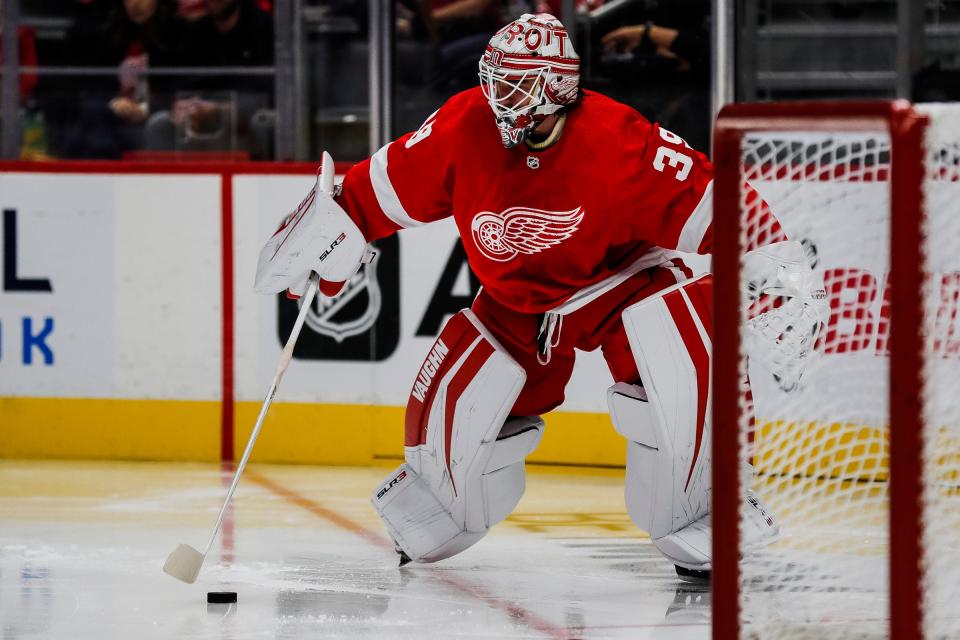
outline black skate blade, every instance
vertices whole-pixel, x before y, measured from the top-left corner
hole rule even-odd
[[[412,560],[403,550],[397,549],[400,557],[399,562],[399,567],[403,567],[411,562]]]
[[[711,579],[711,570],[697,570],[685,568],[675,564],[675,569],[678,576],[681,580],[694,584],[708,584]]]

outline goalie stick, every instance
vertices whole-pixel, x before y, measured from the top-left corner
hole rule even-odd
[[[190,545],[181,544],[170,553],[163,567],[164,572],[188,584],[194,583],[220,529],[225,512],[231,500],[260,431],[264,420],[283,375],[292,358],[294,347],[318,288],[318,276],[313,272],[308,281],[307,288],[303,295],[301,308],[290,335],[282,352],[275,375],[232,481],[231,485],[205,549],[202,553]]]
[[[190,545],[181,544],[170,553],[163,567],[164,572],[188,584],[194,583],[220,529],[226,510],[229,505],[273,399],[281,379],[292,358],[294,347],[314,298],[319,288],[320,278],[317,273],[311,271],[302,299],[300,311],[282,352],[272,384],[267,394],[244,452],[233,478],[232,483],[220,511],[214,528],[202,553]],[[334,188],[334,167],[332,157],[324,151],[321,166],[320,188],[327,193],[332,193]]]

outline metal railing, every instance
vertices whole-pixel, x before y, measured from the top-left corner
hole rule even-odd
[[[19,106],[19,56],[17,30],[19,23],[19,0],[0,0],[3,20],[0,26],[4,35],[2,45],[3,62],[2,71],[2,81],[0,81],[0,118],[2,122],[0,129],[0,158],[12,158],[17,157],[20,139]]]

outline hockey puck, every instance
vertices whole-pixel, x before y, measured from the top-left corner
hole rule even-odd
[[[237,603],[237,592],[207,592],[207,603],[212,604]]]

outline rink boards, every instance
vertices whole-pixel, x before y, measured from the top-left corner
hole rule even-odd
[[[257,252],[285,214],[297,205],[313,182],[312,165],[56,164],[0,164],[0,203],[4,212],[4,289],[0,294],[0,457],[60,457],[211,460],[239,455],[273,375],[281,348],[298,308],[283,297],[257,296],[252,291]],[[416,373],[442,322],[455,310],[467,306],[475,293],[452,220],[403,232],[381,244],[378,264],[356,277],[342,301],[322,301],[310,315],[254,455],[262,461],[362,464],[377,458],[402,456],[402,409]],[[883,267],[836,243],[829,214],[823,232],[792,207],[778,208],[778,201],[788,202],[789,185],[756,184],[791,234],[813,241],[831,300],[831,350],[815,364],[800,397],[783,395],[762,370],[753,375],[759,413],[768,423],[760,432],[761,453],[770,424],[794,423],[790,438],[769,441],[769,460],[801,439],[819,442],[810,473],[850,473],[844,462],[854,445],[859,466],[868,457],[871,475],[885,465],[886,277]],[[625,446],[606,416],[605,389],[613,382],[598,353],[580,354],[565,404],[547,418],[547,435],[532,460],[555,463],[622,465]],[[856,215],[838,201],[836,215],[853,229]],[[831,393],[855,378],[870,381],[853,392]],[[880,232],[870,241],[883,244],[888,238]],[[958,357],[952,342],[944,357]],[[880,194],[886,184],[868,185]]]
[[[182,460],[212,460],[240,455],[269,384],[297,306],[286,298],[255,295],[252,288],[258,251],[286,213],[296,206],[315,180],[313,165],[219,165],[78,163],[24,164],[0,164],[0,207],[4,212],[4,287],[0,295],[0,457],[59,457]],[[379,457],[402,457],[403,409],[413,379],[441,324],[455,310],[468,305],[475,293],[452,220],[407,232],[380,244],[381,260],[354,280],[343,300],[318,304],[310,315],[253,457],[262,461],[362,464]],[[605,390],[612,382],[599,356],[591,354],[578,367],[565,404],[549,421],[551,433],[535,456],[545,462],[622,465],[624,445],[611,428],[605,412]]]

